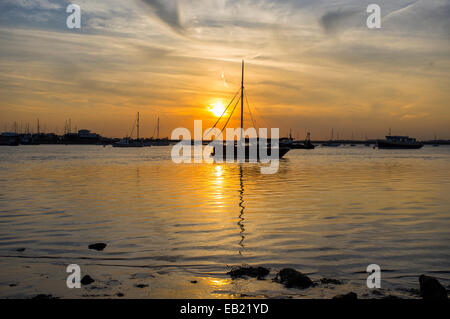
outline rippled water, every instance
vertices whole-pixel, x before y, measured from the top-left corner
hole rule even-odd
[[[328,298],[342,292],[355,291],[361,298],[392,294],[404,297],[416,297],[414,289],[418,288],[418,275],[425,273],[436,277],[447,287],[450,283],[450,147],[425,147],[420,150],[377,150],[367,147],[318,148],[314,150],[291,150],[281,162],[279,173],[261,176],[259,164],[174,164],[170,159],[170,146],[132,149],[92,146],[40,146],[0,147],[0,297],[28,297],[42,292],[59,297],[107,297],[122,293],[127,297],[299,297]],[[305,273],[317,282],[323,277],[343,279],[344,285],[320,285],[304,290],[286,288],[270,280],[282,267],[293,267]],[[232,280],[226,273],[232,266],[243,264],[265,266],[272,270],[267,280],[246,279]],[[65,266],[73,263],[80,264],[83,274],[90,274],[97,282],[81,289],[67,289]],[[375,263],[382,268],[382,288],[377,295],[366,287],[366,266]],[[103,241],[108,245],[103,252],[88,250],[87,245]],[[138,283],[149,287],[136,288]]]

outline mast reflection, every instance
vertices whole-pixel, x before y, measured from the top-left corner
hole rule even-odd
[[[244,214],[245,209],[244,202],[244,192],[243,173],[243,169],[242,164],[239,165],[240,173],[240,186],[239,195],[240,199],[239,204],[240,209],[239,220],[237,223],[240,229],[240,233],[241,239],[239,243],[240,248],[238,249],[239,255],[242,255],[245,248],[244,242],[245,238],[245,232],[244,219],[245,221]]]

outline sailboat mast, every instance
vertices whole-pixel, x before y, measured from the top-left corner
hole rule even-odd
[[[159,116],[157,119],[157,140],[159,140],[159,136],[160,126],[159,128],[160,124],[159,126],[160,121],[159,123]]]
[[[137,112],[137,140],[139,140],[139,112]]]
[[[243,108],[244,90],[244,59],[242,62],[242,71],[241,88],[241,127],[242,131],[240,132],[243,132],[243,112],[244,106]],[[241,137],[242,139],[242,136]]]

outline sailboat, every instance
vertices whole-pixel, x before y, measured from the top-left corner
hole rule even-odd
[[[438,141],[437,140],[436,134],[434,134],[434,140],[433,147],[438,147],[439,145]]]
[[[291,149],[290,146],[280,143],[272,148],[269,139],[265,145],[260,145],[259,138],[253,139],[245,138],[247,139],[241,141],[244,145],[244,152],[245,160],[260,160],[260,147],[266,147],[265,154],[270,157],[274,148],[278,149],[278,156],[280,159]],[[241,79],[240,98],[236,101],[235,105],[222,130],[222,133],[231,118],[239,100],[240,100],[240,124],[241,132],[243,132],[244,114],[244,61],[242,61],[242,72]],[[233,152],[235,160],[239,158],[238,151],[239,147],[237,141],[229,141],[223,143],[222,148],[222,152],[216,152],[216,147],[213,148],[211,155],[216,158],[223,157],[221,158],[226,159],[227,155],[227,143],[234,143],[234,152]],[[216,126],[228,108],[232,103],[237,95],[237,92],[235,96],[231,101],[223,113],[217,121],[213,128]],[[251,150],[255,145],[250,143],[256,143],[256,158],[252,158]]]
[[[356,145],[354,142],[354,136],[352,131],[351,140],[351,144],[350,145],[351,147],[355,147]]]
[[[153,140],[153,137],[151,144],[154,146],[167,146],[169,145],[169,141],[167,138],[161,139],[159,138],[160,126],[160,121],[158,116],[157,121],[157,125],[156,129],[157,131],[157,135],[156,140]]]
[[[292,149],[314,149],[315,147],[315,145],[311,143],[310,136],[310,132],[307,132],[307,135],[305,141],[303,142],[294,141],[292,145],[291,146]]]
[[[126,137],[117,142],[111,145],[114,147],[139,147],[150,146],[150,144],[142,142],[140,139],[139,134],[140,125],[139,124],[139,112],[137,112],[137,120],[136,124],[137,130],[137,139],[132,141],[131,137]],[[133,129],[134,131],[134,126]]]
[[[330,140],[327,142],[322,143],[322,147],[339,147],[341,144],[337,142],[334,142],[334,130],[332,127],[331,136],[331,140]]]

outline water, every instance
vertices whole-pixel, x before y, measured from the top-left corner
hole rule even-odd
[[[376,150],[365,146],[291,150],[281,162],[279,173],[261,176],[259,164],[174,164],[170,159],[170,147],[123,149],[95,146],[39,145],[0,148],[0,297],[29,297],[42,293],[60,297],[112,297],[121,292],[127,297],[150,298],[217,298],[260,297],[329,298],[339,293],[354,291],[361,297],[372,298],[390,294],[415,299],[419,274],[436,276],[446,287],[450,284],[450,147],[425,147],[420,150]],[[343,280],[343,285],[319,285],[304,290],[288,289],[271,280],[282,267],[293,267],[307,274],[315,283],[324,277]],[[272,269],[267,280],[245,279],[232,280],[226,273],[232,265],[261,265]],[[96,282],[80,289],[68,289],[66,285],[66,266],[73,263],[80,265],[83,274],[89,274]],[[366,287],[366,266],[377,263],[382,268],[382,290],[374,292]],[[103,252],[88,250],[87,245],[98,242],[108,243]],[[149,285],[138,289],[137,284]]]

